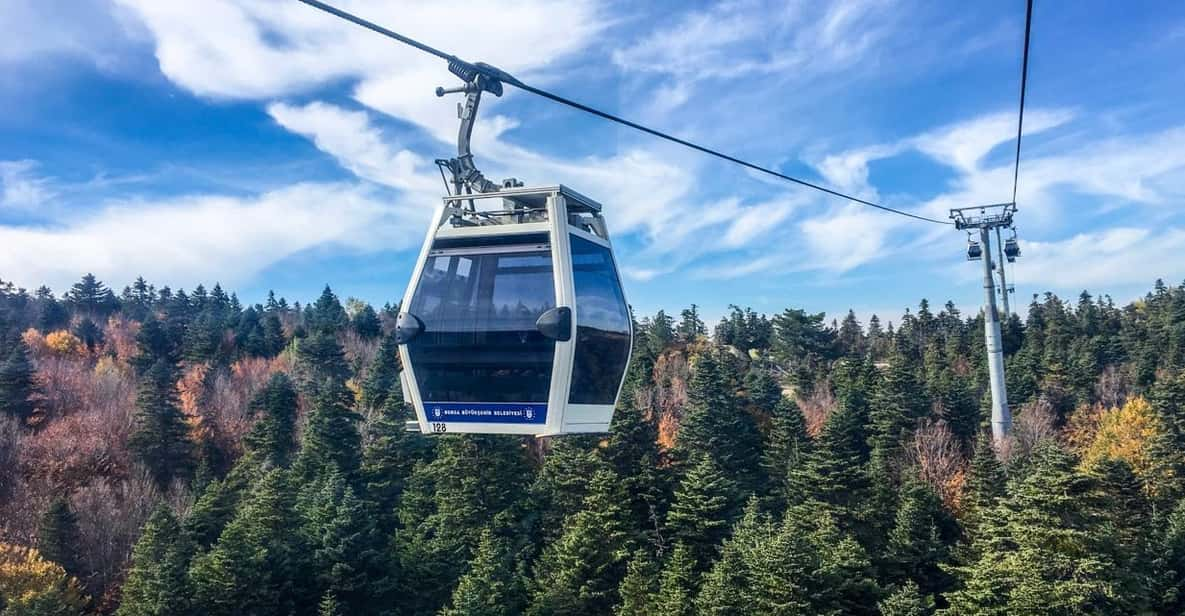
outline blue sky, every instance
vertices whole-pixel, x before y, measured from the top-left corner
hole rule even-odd
[[[137,275],[177,288],[218,281],[257,302],[270,290],[303,302],[329,282],[339,294],[380,304],[400,297],[441,184],[432,160],[455,151],[455,99],[436,99],[434,87],[456,85],[442,63],[290,0],[209,0],[198,4],[149,0],[9,0],[0,16],[0,140],[0,277],[31,288],[46,283],[59,292],[88,270],[120,289]],[[341,0],[340,6],[465,58],[494,64],[529,82],[768,166],[868,198],[941,219],[950,208],[1009,199],[1024,2],[939,3],[890,0],[815,2],[634,3],[587,0],[444,3]],[[516,176],[531,184],[564,183],[603,202],[631,301],[640,315],[697,303],[712,321],[732,302],[770,313],[789,306],[894,319],[921,297],[973,311],[982,299],[977,265],[963,261],[964,235],[779,183],[512,90],[501,99],[486,98],[475,134],[476,161],[493,178]],[[1123,302],[1143,293],[1158,276],[1172,282],[1185,278],[1185,6],[1178,2],[1037,2],[1017,221],[1024,253],[1012,272],[1021,306],[1034,291],[1108,293]]]

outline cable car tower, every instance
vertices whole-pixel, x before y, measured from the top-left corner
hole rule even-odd
[[[1012,217],[1016,210],[1014,202],[990,205],[950,209],[950,216],[957,229],[968,231],[967,259],[971,261],[982,260],[985,295],[984,315],[986,343],[992,401],[991,423],[994,442],[1001,443],[1011,431],[1011,416],[1006,389],[1000,319],[997,309],[994,270],[1000,275],[1000,287],[1004,308],[1004,318],[1010,318],[1008,295],[1012,290],[1007,284],[1005,276],[1005,263],[1014,261],[1020,254]],[[1000,257],[994,261],[991,248],[991,235],[994,230]],[[1005,227],[1011,231],[1011,237],[1000,243],[1001,231]],[[978,230],[978,240],[973,236],[973,230]]]
[[[451,60],[448,69],[465,82],[461,88],[437,88],[437,96],[462,92],[466,98],[457,107],[461,123],[456,158],[438,160],[449,193],[435,212],[398,315],[395,334],[403,369],[400,376],[405,398],[415,406],[419,431],[426,433],[456,432],[546,435],[608,431],[632,349],[632,322],[599,203],[561,185],[528,188],[514,178],[492,183],[475,166],[469,142],[483,92],[501,96],[504,84],[518,81],[492,66]]]

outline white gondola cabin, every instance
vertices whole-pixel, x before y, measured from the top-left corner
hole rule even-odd
[[[420,431],[547,435],[608,431],[632,348],[632,322],[599,204],[563,186],[540,188],[507,188],[494,192],[448,196],[436,212],[404,298],[397,326],[405,398],[414,404]]]

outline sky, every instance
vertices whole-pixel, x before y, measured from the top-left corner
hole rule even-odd
[[[3,0],[0,25],[0,239],[0,278],[31,289],[46,284],[59,293],[88,271],[118,290],[139,276],[174,289],[219,282],[249,304],[275,293],[304,303],[328,284],[340,295],[382,304],[401,298],[430,216],[444,189],[433,160],[456,152],[456,98],[436,98],[434,88],[459,85],[441,61],[291,0]],[[946,219],[949,208],[1010,200],[1024,11],[1023,1],[954,3],[889,0],[670,2],[547,0],[428,2],[337,0],[338,6],[469,60],[491,63],[529,83],[798,177],[929,217]],[[565,184],[603,204],[629,300],[640,315],[696,304],[711,323],[734,304],[771,314],[789,307],[894,320],[922,298],[974,312],[983,300],[980,264],[965,261],[966,236],[955,229],[895,216],[757,174],[509,88],[503,98],[485,97],[474,133],[475,162],[490,178],[518,177],[529,185]],[[1036,2],[1016,222],[1023,255],[1008,272],[1021,308],[1035,292],[1075,296],[1085,289],[1125,302],[1144,294],[1157,278],[1179,283],[1185,272],[1185,2]]]

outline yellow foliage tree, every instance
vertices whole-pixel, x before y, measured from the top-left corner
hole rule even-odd
[[[3,604],[2,614],[81,614],[88,601],[76,579],[66,574],[62,567],[43,558],[36,549],[0,543],[0,598]]]
[[[46,340],[37,329],[29,328],[22,335],[22,339],[26,346],[34,357],[41,357],[45,355],[47,350]]]
[[[1126,461],[1132,468],[1136,475],[1146,483],[1153,479],[1154,468],[1150,448],[1154,440],[1163,434],[1164,428],[1157,414],[1143,397],[1135,397],[1121,407],[1110,408],[1099,415],[1097,430],[1083,453],[1082,466],[1087,469],[1104,458],[1120,459]]]
[[[50,351],[57,355],[64,356],[76,356],[84,354],[84,347],[81,340],[76,336],[68,331],[64,330],[57,330],[46,335],[45,340],[46,345]]]

